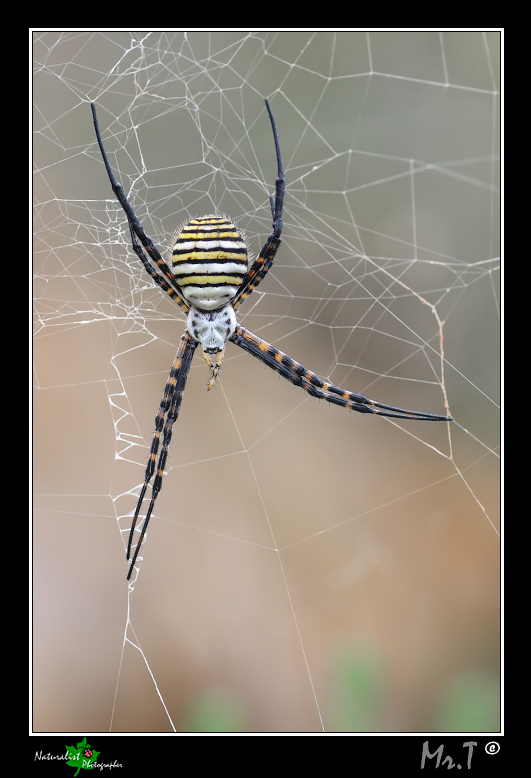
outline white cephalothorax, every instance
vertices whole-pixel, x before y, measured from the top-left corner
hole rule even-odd
[[[192,306],[188,315],[187,330],[201,346],[205,354],[215,354],[223,351],[227,340],[234,334],[236,327],[236,316],[232,304],[228,304],[221,309],[209,311],[199,309]]]

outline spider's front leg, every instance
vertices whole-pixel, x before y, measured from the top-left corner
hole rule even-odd
[[[307,369],[295,360],[244,328],[238,325],[234,333],[230,338],[232,342],[258,359],[295,385],[304,389],[309,395],[360,413],[367,413],[400,419],[409,419],[423,421],[453,421],[452,417],[408,410],[374,401],[360,394],[346,390],[325,381],[312,371]]]
[[[171,441],[173,426],[178,417],[186,383],[194,352],[198,344],[189,333],[185,332],[181,339],[177,353],[165,387],[163,395],[155,421],[155,431],[151,446],[149,458],[141,491],[131,526],[127,550],[127,560],[130,559],[135,529],[147,488],[154,474],[151,498],[139,539],[130,566],[127,578],[130,579],[133,570],[147,529],[157,496],[161,489],[168,452]],[[157,463],[157,458],[161,437],[162,447]]]

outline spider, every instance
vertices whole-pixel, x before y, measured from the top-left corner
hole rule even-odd
[[[187,324],[169,375],[155,420],[155,430],[143,483],[130,529],[126,557],[129,562],[128,581],[134,569],[162,483],[174,424],[178,417],[188,375],[195,350],[199,344],[211,372],[208,390],[212,388],[220,372],[227,340],[234,343],[310,395],[357,412],[375,414],[392,418],[434,421],[452,421],[451,417],[411,411],[380,403],[338,387],[322,379],[282,352],[238,324],[235,313],[245,299],[256,289],[271,267],[281,240],[283,203],[285,191],[285,178],[276,123],[267,98],[265,103],[272,130],[276,153],[277,171],[274,196],[270,197],[272,230],[255,262],[249,263],[246,243],[235,225],[227,218],[215,214],[192,219],[182,227],[173,244],[172,270],[166,263],[151,239],[146,233],[126,197],[122,186],[114,176],[103,145],[94,103],[91,107],[96,137],[112,189],[127,217],[133,249],[151,278],[187,314]],[[146,492],[154,475],[151,497],[138,542],[131,560],[134,533]]]

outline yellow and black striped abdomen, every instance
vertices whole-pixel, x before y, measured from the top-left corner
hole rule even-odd
[[[184,225],[173,246],[173,275],[186,300],[201,310],[213,310],[227,304],[235,295],[248,269],[247,247],[243,237],[231,221],[223,217],[208,215],[190,221]]]

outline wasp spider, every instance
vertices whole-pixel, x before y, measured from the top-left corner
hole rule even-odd
[[[410,411],[377,402],[324,381],[314,373],[238,324],[235,312],[260,283],[271,267],[281,239],[285,179],[276,125],[269,102],[265,100],[276,148],[277,172],[274,197],[270,198],[273,229],[256,260],[249,265],[246,244],[240,232],[230,220],[216,215],[208,215],[189,221],[177,236],[173,248],[172,269],[168,267],[150,237],[146,234],[111,169],[101,138],[94,102],[91,106],[96,137],[112,188],[128,220],[133,249],[151,277],[187,315],[187,324],[175,357],[155,420],[155,430],[143,484],[134,515],[128,541],[127,558],[130,562],[128,580],[135,566],[156,500],[161,488],[174,424],[178,417],[187,378],[195,350],[199,344],[212,373],[208,388],[212,387],[220,371],[226,344],[229,340],[313,396],[360,413],[368,413],[395,418],[431,421],[450,421],[451,417]],[[151,497],[137,544],[131,560],[134,533],[146,492],[154,475]]]

